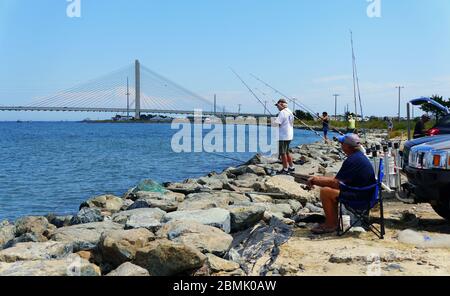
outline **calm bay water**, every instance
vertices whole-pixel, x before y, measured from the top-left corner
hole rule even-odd
[[[152,179],[158,182],[176,182],[205,175],[212,171],[222,172],[227,167],[238,165],[252,157],[254,153],[229,153],[223,154],[243,161],[240,162],[222,158],[206,153],[173,153],[171,147],[171,137],[176,131],[171,129],[169,124],[93,124],[69,122],[37,123],[0,123],[0,221],[5,219],[13,220],[26,215],[44,215],[48,213],[65,214],[72,214],[77,211],[80,203],[92,196],[109,193],[120,196],[144,179]],[[317,141],[318,137],[309,131],[296,130],[295,145]]]

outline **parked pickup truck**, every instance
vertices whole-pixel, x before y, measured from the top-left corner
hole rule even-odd
[[[427,137],[407,142],[403,151],[404,155],[403,162],[403,170],[408,178],[407,189],[413,194],[416,203],[430,203],[435,211],[444,218],[450,220],[450,135],[445,136]]]
[[[417,139],[406,142],[403,151],[403,171],[408,178],[408,182],[404,187],[414,198],[415,203],[430,203],[435,211],[443,218],[450,220],[450,134],[441,134],[443,135],[431,136]],[[441,110],[448,115],[450,113],[448,109],[439,105],[434,104],[433,101],[427,100],[427,102],[442,108]],[[412,101],[413,104],[420,103],[420,99]]]

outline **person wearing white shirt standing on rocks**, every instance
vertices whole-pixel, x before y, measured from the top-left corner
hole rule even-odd
[[[276,120],[275,119],[275,124],[279,124],[279,152],[283,165],[283,170],[277,173],[287,175],[295,172],[293,161],[289,151],[290,145],[294,137],[294,116],[292,112],[288,107],[288,102],[284,99],[280,99],[275,105],[280,112]]]

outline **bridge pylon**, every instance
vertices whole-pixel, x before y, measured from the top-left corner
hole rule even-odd
[[[135,63],[135,119],[139,120],[140,119],[141,107],[141,103],[140,99],[141,95],[140,80],[140,64],[139,60],[136,60]]]

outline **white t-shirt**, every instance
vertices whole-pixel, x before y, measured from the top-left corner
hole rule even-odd
[[[275,122],[276,123],[280,125],[279,130],[279,140],[282,141],[292,141],[294,137],[294,116],[292,112],[292,111],[287,108],[286,108],[280,112]]]

